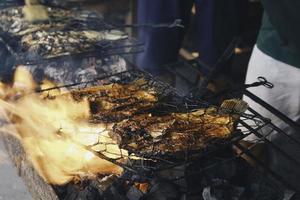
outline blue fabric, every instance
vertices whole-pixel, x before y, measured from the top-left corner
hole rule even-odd
[[[137,56],[136,61],[138,66],[153,73],[159,73],[164,70],[160,66],[177,61],[179,50],[182,44],[182,41],[184,37],[185,31],[188,27],[190,23],[190,13],[193,3],[196,3],[197,15],[196,29],[199,36],[196,42],[202,59],[205,62],[212,65],[216,59],[213,41],[213,13],[214,1],[210,0],[138,0],[138,24],[153,23],[168,23],[172,22],[176,19],[182,19],[186,29],[174,29],[158,28],[154,29],[150,28],[143,28],[139,30],[139,41],[145,43],[145,51]]]
[[[206,63],[211,66],[214,65],[217,59],[216,51],[215,47],[214,38],[215,34],[214,34],[215,9],[214,11],[215,2],[212,0],[197,0],[195,6],[196,4],[196,33],[198,37],[197,38],[196,42],[197,50],[199,53],[202,61]]]

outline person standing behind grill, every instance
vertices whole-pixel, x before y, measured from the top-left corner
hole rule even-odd
[[[300,0],[261,0],[265,10],[262,25],[258,39],[250,60],[246,79],[246,83],[251,83],[256,81],[258,76],[263,76],[275,85],[272,90],[263,87],[253,88],[249,90],[286,115],[300,125],[300,11]],[[300,191],[300,169],[292,166],[296,166],[289,162],[281,156],[277,151],[267,148],[266,150],[268,162],[270,167],[277,172]],[[271,119],[273,123],[295,138],[300,142],[300,132],[292,129],[279,121],[276,117],[247,98],[245,98],[252,108],[261,112],[263,116]],[[268,139],[283,149],[300,162],[300,150],[296,145],[278,134],[269,136]],[[247,138],[248,141],[252,142],[257,138]]]
[[[237,23],[238,19],[235,15],[237,8],[237,2],[242,0],[229,0],[225,1],[221,0],[138,0],[137,3],[137,20],[138,24],[153,24],[170,23],[178,19],[182,19],[185,29],[175,28],[177,29],[159,28],[140,28],[138,33],[139,37],[139,41],[145,43],[145,51],[137,55],[136,62],[137,66],[155,75],[160,75],[165,72],[162,66],[168,64],[176,62],[178,59],[179,50],[181,47],[185,33],[190,23],[191,13],[191,9],[194,3],[196,12],[195,17],[195,27],[196,37],[194,42],[201,60],[210,65],[215,64],[216,60],[223,52],[228,44],[237,33]]]

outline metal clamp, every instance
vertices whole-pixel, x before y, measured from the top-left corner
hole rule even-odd
[[[274,84],[270,82],[268,82],[268,81],[265,77],[261,77],[261,76],[257,78],[261,84],[267,88],[271,89],[274,88]]]
[[[270,83],[265,77],[261,77],[261,76],[257,78],[258,80],[258,82],[255,82],[251,84],[245,84],[245,88],[255,87],[262,86],[266,87],[266,88],[270,89],[274,88],[274,84]]]
[[[181,19],[175,19],[173,22],[169,23],[155,23],[137,24],[131,24],[117,25],[113,25],[112,29],[119,28],[185,28],[185,26],[183,24],[183,20]]]

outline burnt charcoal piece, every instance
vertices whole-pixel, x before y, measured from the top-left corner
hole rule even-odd
[[[99,200],[103,200],[101,193],[97,187],[90,183],[83,186],[78,186],[70,184],[67,186],[65,186],[65,192],[66,194],[61,198],[64,200],[95,200],[95,199]]]
[[[103,59],[91,58],[73,58],[71,57],[62,59],[50,60],[52,61],[41,60],[39,64],[31,64],[25,66],[28,71],[33,75],[35,81],[39,82],[44,79],[48,79],[56,83],[67,84],[71,84],[91,81],[103,74],[113,74],[122,72],[127,70],[127,64],[124,59],[118,56],[110,56],[104,59],[109,61],[109,65],[104,65]],[[98,71],[98,68],[102,69],[102,72]]]
[[[98,200],[102,200],[101,196],[96,188],[90,187],[88,187],[81,191],[77,191],[74,189],[69,192],[69,195],[64,198],[64,200],[93,200],[97,199]]]
[[[176,185],[171,182],[160,180],[154,180],[152,184],[152,187],[150,191],[143,199],[144,200],[179,200],[181,199],[181,195],[180,194],[179,189]]]
[[[9,55],[9,53],[4,43],[2,42],[0,42],[0,56],[1,60],[0,61],[1,70],[2,72],[4,65],[5,67],[5,62],[7,58]]]
[[[127,195],[126,195],[128,199],[133,200],[141,200],[144,194],[138,189],[134,186],[132,186],[127,193]]]
[[[202,189],[202,195],[205,200],[226,199],[250,200],[254,199],[265,200],[270,199],[279,200],[283,199],[283,189],[274,181],[267,179],[264,174],[255,170],[244,161],[240,159],[234,160],[230,159],[229,161],[225,162],[221,162],[213,158],[202,162],[202,165],[207,166],[205,165],[211,166],[212,164],[213,167],[207,169],[198,175],[198,179],[200,179],[202,183],[201,185]],[[193,171],[197,170],[197,167],[201,164],[199,163],[194,165]],[[197,176],[191,176],[187,176],[196,179]],[[194,185],[189,185],[190,187]]]
[[[253,173],[249,173],[249,180],[247,181],[250,185],[247,185],[247,193],[245,196],[249,199],[258,199],[263,200],[274,199],[274,200],[278,199],[283,199],[283,191],[281,188],[277,183],[266,178],[263,178],[260,174],[256,172],[251,172]]]
[[[222,180],[214,180],[214,186],[210,187],[206,187],[203,191],[203,192],[202,196],[204,200],[241,200],[242,198],[242,194],[244,193],[245,189],[241,187],[234,186],[227,183],[226,181]]]
[[[256,174],[259,180],[253,182],[249,182],[249,185],[239,186],[230,184],[228,181],[219,179],[211,179],[211,186],[204,188],[202,195],[204,200],[220,200],[218,199],[230,200],[234,199],[239,200],[250,200],[254,199],[265,200],[279,200],[283,199],[283,192],[280,188],[276,188],[275,183],[269,183],[262,179],[262,174]]]
[[[15,62],[15,59],[11,56],[10,56],[8,52],[4,50],[1,54],[0,56],[2,63],[0,71],[0,76],[1,82],[10,83],[13,81],[14,71],[13,67]]]
[[[126,197],[125,193],[124,195],[122,189],[119,188],[114,186],[112,186],[106,190],[103,194],[104,200],[129,200]]]

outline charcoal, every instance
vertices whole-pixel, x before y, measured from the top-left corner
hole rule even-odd
[[[158,173],[161,178],[168,180],[172,180],[176,179],[175,184],[180,186],[181,187],[187,187],[187,182],[186,177],[187,179],[186,173],[186,169],[185,171],[186,166],[184,165],[176,167],[175,167],[171,169],[163,170]]]
[[[150,191],[143,199],[144,200],[180,200],[181,198],[181,194],[180,194],[178,186],[171,182],[163,180],[156,180],[154,181],[153,181],[151,190]]]
[[[101,189],[101,191],[106,191],[116,180],[117,182],[118,177],[114,175],[109,175],[111,176],[106,176],[101,179],[98,180],[96,186],[97,184],[97,188]]]
[[[127,66],[127,64],[124,59],[118,56],[110,56],[112,57],[107,57],[101,60],[97,60],[98,63],[94,66],[97,66],[95,67],[98,74],[114,74],[122,72],[127,70],[129,66]]]
[[[1,58],[0,62],[0,66],[2,66],[2,68],[5,64],[5,59],[9,54],[9,53],[6,48],[5,43],[4,45],[1,41],[0,44],[0,58]]]
[[[103,195],[104,199],[105,200],[127,200],[126,196],[116,187],[115,186],[111,186],[108,190],[105,191]]]
[[[278,184],[270,179],[264,178],[266,177],[261,176],[256,172],[249,172],[248,174],[249,178],[247,182],[250,183],[247,185],[247,189],[248,195],[249,196],[254,199],[259,199],[263,200],[272,199],[283,199],[284,192]]]
[[[74,186],[75,185],[69,185],[69,187],[67,189],[67,195],[62,199],[67,200],[103,200],[103,199],[99,191],[96,187],[91,184],[88,185],[82,188]]]
[[[132,186],[127,193],[127,195],[126,195],[129,200],[141,200],[143,196],[143,193],[138,189],[134,186]]]
[[[250,200],[254,199],[265,200],[270,199],[279,200],[283,198],[283,192],[277,184],[276,182],[266,179],[262,173],[258,172],[241,160],[233,160],[230,162],[228,162],[217,164],[213,167],[207,170],[203,174],[202,181],[201,185],[205,186],[202,194],[205,200],[233,199]],[[214,161],[212,159],[210,162]]]
[[[203,191],[203,192],[202,196],[204,200],[241,200],[242,198],[242,196],[245,190],[244,188],[235,186],[229,184],[225,181],[221,180],[214,180],[216,185],[208,187],[206,187]]]
[[[39,82],[44,79],[49,79],[57,83],[70,84],[90,81],[93,80],[101,75],[105,74],[118,73],[127,70],[127,65],[123,58],[116,56],[112,56],[105,59],[110,61],[111,66],[104,65],[101,59],[91,58],[74,59],[70,58],[61,60],[51,61],[42,61],[38,65],[29,64],[25,66],[32,74],[36,82]],[[2,75],[5,73],[3,72],[0,74]]]
[[[216,167],[209,169],[205,171],[205,176],[207,179],[222,178],[226,180],[229,180],[233,178],[237,173],[237,166],[236,162],[232,161],[232,162],[223,163],[219,163]],[[213,163],[213,160],[215,163],[219,162],[213,159],[212,159],[210,163]]]
[[[300,198],[297,198],[297,193],[295,193],[295,192],[290,190],[286,190],[284,194],[284,199],[282,200],[296,200]]]

